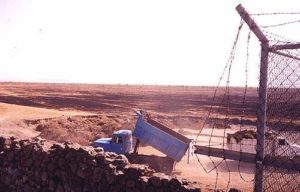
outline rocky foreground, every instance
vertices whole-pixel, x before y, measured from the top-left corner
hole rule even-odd
[[[108,191],[112,192],[125,191],[131,191],[135,192],[144,191],[178,191],[182,192],[195,191],[202,191],[198,188],[193,187],[191,182],[174,178],[161,173],[155,173],[145,165],[138,165],[130,164],[125,156],[112,153],[104,153],[101,148],[95,149],[91,147],[84,147],[77,144],[66,143],[62,144],[56,143],[52,144],[44,140],[38,138],[33,140],[18,140],[12,137],[0,137],[0,187],[1,191],[25,191],[23,192],[40,191],[72,192],[79,191]]]

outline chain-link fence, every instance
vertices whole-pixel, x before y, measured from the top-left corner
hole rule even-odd
[[[268,73],[267,104],[267,110],[266,133],[270,133],[274,136],[265,140],[265,155],[268,161],[267,165],[264,165],[263,178],[263,191],[300,191],[300,57],[300,50],[292,49],[283,49],[281,50],[272,51],[269,53],[268,66],[269,66]]]
[[[280,36],[270,32],[262,31],[262,28],[266,29],[300,23],[300,19],[275,24],[258,26],[245,9],[240,5],[236,8],[242,18],[248,25],[250,29],[256,36],[259,40],[261,44],[261,53],[260,68],[259,93],[257,113],[257,134],[256,155],[255,162],[256,166],[255,179],[255,191],[300,191],[300,92],[300,43],[296,42],[288,41]],[[279,13],[262,14],[265,15],[299,15],[299,13],[289,13],[277,12]]]
[[[300,23],[300,19],[269,25],[257,25],[251,16],[296,15],[300,15],[298,12],[285,12],[254,14],[250,14],[240,5],[236,8],[242,18],[229,59],[224,69],[214,95],[208,115],[196,139],[197,143],[195,153],[208,156],[210,163],[205,163],[203,156],[197,158],[201,166],[208,174],[216,172],[215,188],[220,187],[221,180],[226,183],[227,190],[236,186],[247,185],[252,187],[242,188],[248,191],[273,191],[300,192],[300,43],[291,41],[267,30],[271,28]],[[245,87],[239,89],[230,87],[230,76],[242,27],[245,22],[249,26],[249,30],[255,34],[261,44],[259,79],[258,89],[248,87],[248,67],[249,51],[250,31],[248,35],[246,48]],[[235,171],[239,173],[240,178],[236,177]],[[222,172],[229,173],[226,177]],[[219,86],[223,82],[224,87]],[[227,127],[232,128],[226,131]]]

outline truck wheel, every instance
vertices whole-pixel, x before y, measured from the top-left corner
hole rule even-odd
[[[166,174],[168,174],[172,173],[172,172],[174,168],[174,161],[170,161],[166,160],[165,161],[158,163],[158,167],[160,172],[162,172]]]

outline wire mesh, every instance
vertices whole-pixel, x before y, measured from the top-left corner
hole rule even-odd
[[[265,156],[268,160],[268,163],[264,166],[263,181],[263,191],[300,191],[300,110],[300,59],[299,61],[300,50],[278,50],[278,52],[270,52],[268,64],[269,66],[268,74],[267,105],[267,112],[266,133],[272,136],[265,139]]]

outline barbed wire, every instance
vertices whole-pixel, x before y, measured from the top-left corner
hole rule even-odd
[[[245,84],[243,96],[242,103],[242,110],[240,118],[240,123],[239,130],[241,134],[242,128],[244,126],[243,122],[244,122],[243,120],[245,116],[245,106],[247,94],[248,88],[248,72],[249,54],[249,50],[251,35],[251,33],[250,28],[248,34],[247,39],[246,54],[245,71]],[[238,169],[240,177],[244,182],[248,182],[249,183],[254,181],[254,179],[250,180],[245,179],[242,174],[241,172],[241,168],[242,146],[242,142],[240,142],[240,157],[238,165]]]
[[[208,122],[211,116],[212,112],[213,106],[215,103],[216,99],[217,91],[224,77],[226,71],[229,69],[229,77],[232,63],[235,57],[236,49],[242,27],[244,23],[245,22],[241,19],[236,36],[234,40],[230,55],[222,72],[221,76],[215,89],[214,92],[211,105],[206,118],[203,123],[199,132],[196,137],[195,141],[197,142],[200,135],[205,126]],[[196,153],[195,157],[196,156],[198,162],[205,172],[208,173],[212,172],[214,170],[216,171],[215,188],[216,190],[217,188],[219,174],[218,167],[223,163],[225,159],[223,159],[219,162],[217,163],[213,160],[211,156],[207,156],[213,165],[213,167],[209,170],[201,163],[200,159]],[[229,178],[227,184],[227,188],[229,187],[230,181],[230,170],[226,161],[226,166],[229,171],[228,170]],[[209,140],[209,146],[211,146],[211,139],[213,136],[213,131],[215,124],[214,124],[212,129],[211,132]],[[228,76],[227,81],[227,85],[228,87],[229,83]]]
[[[226,112],[223,125],[227,125],[228,121],[229,108],[230,102],[229,104],[230,98],[230,84],[231,72],[233,61],[235,58],[235,54],[234,54],[231,61],[229,65],[227,76],[226,87],[225,92],[223,98],[224,100],[226,97]],[[231,178],[231,174],[230,169],[227,162],[225,158],[223,158],[224,161],[227,169],[228,171],[228,175],[227,186],[226,191],[228,191],[230,183]],[[223,154],[225,154],[225,142],[226,134],[226,130],[224,127],[223,134]],[[218,115],[219,113],[219,109],[217,113]],[[235,49],[236,51],[236,48]]]
[[[266,16],[281,15],[300,15],[300,12],[275,12],[271,13],[253,13],[248,15],[255,16]]]
[[[200,135],[204,127],[207,123],[209,119],[212,112],[212,108],[214,103],[215,103],[215,100],[218,88],[220,87],[221,82],[223,78],[227,68],[228,68],[230,62],[232,62],[232,58],[234,57],[237,43],[239,38],[242,27],[244,23],[244,22],[241,18],[240,22],[236,36],[234,40],[233,45],[231,50],[230,55],[222,72],[221,77],[220,77],[216,87],[214,91],[213,97],[212,100],[212,104],[210,106],[209,111],[201,127],[201,128],[196,137],[195,140],[197,143],[198,138]]]
[[[278,43],[276,44],[282,43],[286,43],[284,44],[291,43],[298,43],[300,42],[290,39],[289,39],[280,35],[274,33],[266,30],[264,29],[262,29],[263,33],[268,37],[269,41],[272,41]]]
[[[300,21],[300,19],[297,20],[289,21],[277,24],[267,25],[261,25],[258,27],[264,28],[268,28],[279,27],[292,24],[299,23]]]

